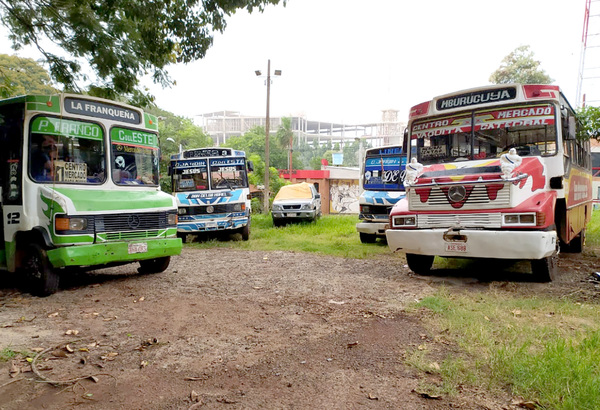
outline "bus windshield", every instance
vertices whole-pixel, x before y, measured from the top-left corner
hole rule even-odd
[[[530,104],[472,111],[443,117],[430,118],[413,122],[411,130],[411,144],[417,148],[417,160],[425,165],[477,159],[496,158],[513,147],[520,156],[548,156],[557,154],[555,107],[551,104]]]
[[[400,147],[395,148],[385,148],[386,152],[379,148],[367,151],[365,161],[363,179],[363,186],[365,190],[387,190],[391,191],[396,190],[405,190],[402,181],[402,174],[403,170],[406,165],[406,155],[402,154]]]
[[[71,184],[99,184],[105,182],[105,153],[102,128],[96,124],[80,121],[38,116],[31,122],[29,145],[29,174],[32,180],[39,182],[47,182]]]
[[[244,188],[248,186],[246,171],[246,166],[244,158],[218,158],[210,160],[210,175],[211,185],[213,189],[225,189]]]
[[[177,161],[174,163],[173,186],[173,190],[176,192],[191,191],[201,191],[209,189],[207,163],[205,159],[199,159],[195,160],[187,160]]]
[[[112,173],[113,181],[118,185],[128,185],[157,186],[159,181],[159,162],[158,139],[155,134],[129,129],[116,127],[111,130],[112,162]]]

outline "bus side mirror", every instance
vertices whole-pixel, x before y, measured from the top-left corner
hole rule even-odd
[[[572,140],[576,139],[576,118],[573,116],[569,116],[568,119],[568,125],[566,139],[568,140]]]
[[[173,169],[171,164],[169,164],[168,169],[168,176],[171,176],[173,173]]]
[[[253,172],[254,170],[253,162],[251,161],[247,161],[247,167],[249,172]]]

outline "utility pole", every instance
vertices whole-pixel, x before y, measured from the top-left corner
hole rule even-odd
[[[270,208],[270,199],[269,178],[270,180],[269,171],[270,164],[269,161],[270,150],[269,143],[270,121],[270,59],[268,60],[267,79],[267,89],[266,110],[265,133],[265,172],[264,183],[265,187],[264,196],[264,213],[268,215]]]
[[[270,60],[268,60],[267,77],[266,83],[267,87],[266,112],[265,125],[265,165],[264,188],[264,199],[263,210],[265,214],[268,214],[270,209],[270,191],[269,187],[270,175],[269,169],[270,165],[269,161],[270,149],[269,144],[270,122],[270,87],[271,83]],[[281,75],[281,70],[274,70],[274,75],[279,76]],[[258,77],[262,74],[260,70],[256,70],[255,73]]]

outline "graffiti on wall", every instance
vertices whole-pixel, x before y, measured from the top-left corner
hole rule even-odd
[[[357,181],[351,180],[330,180],[330,214],[341,214],[343,213],[354,214],[359,214],[359,205],[360,187]]]

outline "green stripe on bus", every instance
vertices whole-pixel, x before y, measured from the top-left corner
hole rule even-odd
[[[55,190],[71,200],[77,212],[102,211],[143,210],[148,211],[153,208],[173,208],[173,197],[168,194],[161,191],[137,191],[130,190],[126,191],[120,190],[89,190],[57,187]]]

